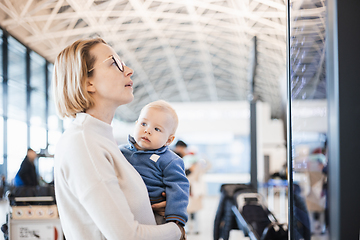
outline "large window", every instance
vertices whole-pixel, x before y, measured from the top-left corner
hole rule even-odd
[[[40,174],[44,174],[44,179],[50,180],[52,175],[51,165],[53,164],[51,156],[55,145],[62,131],[62,122],[56,115],[53,103],[49,103],[52,94],[49,93],[49,86],[51,79],[52,64],[50,64],[42,57],[36,53],[28,49],[11,36],[5,36],[5,42],[2,37],[3,33],[0,29],[0,90],[1,94],[0,101],[0,164],[3,164],[0,168],[2,174],[7,176],[7,181],[11,183],[19,168],[21,163],[25,156],[28,147],[32,148],[37,152],[42,153],[42,157],[36,165]],[[3,69],[7,70],[8,78],[4,82]],[[7,50],[8,58],[4,58],[3,46]],[[44,165],[44,167],[38,165],[40,164]]]
[[[7,168],[8,180],[12,180],[15,176],[15,175],[19,168],[21,163],[25,156],[27,151],[27,136],[26,134],[27,130],[27,126],[24,121],[20,121],[16,119],[8,119],[8,138],[7,145],[8,149]]]
[[[2,49],[3,41],[2,37],[3,33],[1,29],[0,30],[0,76],[2,80],[3,71],[2,73],[3,69],[2,68],[3,57],[2,59],[3,54]],[[2,103],[0,106],[0,109],[2,109]],[[1,102],[1,98],[0,100]]]
[[[9,57],[8,66],[8,114],[7,145],[7,155],[8,179],[12,179],[15,175],[26,153],[27,145],[26,105],[27,88],[26,83],[26,48],[12,37],[8,37],[8,59]]]
[[[56,113],[55,104],[53,99],[53,95],[54,94],[49,94],[49,107],[48,126],[48,130],[49,128],[48,135],[48,150],[49,154],[54,154],[55,150],[55,145],[59,138],[60,138],[62,131],[62,120],[59,119]],[[52,92],[51,79],[53,69],[53,65],[49,64],[48,68],[49,88],[49,92],[51,93]]]
[[[1,155],[0,160],[0,164],[1,166],[4,162],[3,157],[4,152],[3,151],[4,143],[3,139],[4,141],[3,136],[4,136],[3,125],[4,124],[3,121],[3,117],[4,116],[0,115],[0,157]]]
[[[3,56],[2,48],[3,44],[2,35],[2,31],[0,28],[0,165],[3,164],[3,142],[4,138],[3,123],[3,82],[3,68],[2,70],[3,63],[2,65],[3,61],[2,55]]]
[[[3,82],[3,63],[3,57],[2,44],[3,46],[2,32],[0,28],[0,91],[1,95],[0,100],[0,116],[3,116],[3,86],[2,88]],[[0,132],[1,133],[2,133],[1,129]],[[1,136],[3,136],[3,134],[0,135]]]
[[[18,42],[13,38],[9,36],[8,43],[8,56],[9,60],[8,65],[8,100],[9,98],[8,116],[9,118],[16,119],[20,121],[26,121],[26,48]]]
[[[31,52],[30,56],[31,70],[31,76],[30,80],[31,90],[31,102],[30,135],[30,147],[36,151],[39,151],[46,148],[46,99],[46,86],[45,69],[46,63],[45,59],[40,56],[34,52]]]

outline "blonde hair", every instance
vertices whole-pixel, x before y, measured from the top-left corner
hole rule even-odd
[[[174,125],[173,124],[172,134],[175,134],[176,131],[178,126],[178,116],[176,112],[172,106],[167,102],[163,100],[158,100],[148,104],[143,107],[140,114],[146,109],[149,108],[155,108],[164,112],[169,113],[170,116],[172,117]]]
[[[86,91],[86,78],[91,77],[92,73],[87,71],[92,68],[96,60],[96,57],[90,54],[90,50],[96,45],[102,43],[107,44],[103,39],[99,38],[94,39],[86,39],[78,40],[60,52],[55,61],[54,66],[53,76],[54,96],[58,115],[63,118],[66,117],[75,117],[76,113],[83,112],[94,105],[94,101],[91,95]]]

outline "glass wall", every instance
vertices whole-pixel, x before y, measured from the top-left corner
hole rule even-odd
[[[51,77],[51,73],[53,65],[49,63],[42,57],[36,53],[28,49],[14,38],[0,31],[0,67],[0,78],[1,82],[0,87],[1,94],[0,103],[0,131],[2,138],[0,139],[1,169],[1,174],[7,176],[7,182],[11,184],[29,147],[35,150],[40,156],[36,163],[40,176],[47,180],[51,180],[53,160],[51,156],[53,153],[54,146],[62,131],[62,121],[56,116],[53,103],[49,93]],[[3,48],[8,52],[8,61],[4,57]],[[7,70],[7,81],[3,81],[4,77],[4,70]],[[4,36],[7,41],[3,41],[3,34]],[[40,161],[44,167],[39,166]],[[8,94],[4,91],[2,89],[6,89]],[[6,64],[2,64],[4,59]]]
[[[292,209],[291,223],[292,233],[291,239],[328,239],[327,198],[327,104],[325,61],[325,22],[326,10],[325,1],[305,1],[291,0],[290,4],[289,31],[289,73],[290,117],[289,121],[290,125],[290,152],[289,150],[292,187],[291,195]]]

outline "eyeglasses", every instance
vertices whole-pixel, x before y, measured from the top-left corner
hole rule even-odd
[[[101,64],[109,60],[110,59],[112,59],[117,67],[121,72],[124,72],[124,66],[126,66],[124,62],[123,61],[116,58],[113,55],[111,56],[103,61],[103,62],[99,64]],[[87,72],[89,73],[95,69],[95,67],[94,67]]]

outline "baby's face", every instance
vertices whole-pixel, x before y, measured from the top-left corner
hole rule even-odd
[[[172,133],[174,125],[174,122],[170,114],[159,109],[151,107],[148,107],[142,111],[136,124],[135,128],[134,137],[138,146],[136,147],[140,150],[154,150],[164,146],[170,144],[174,138]]]

